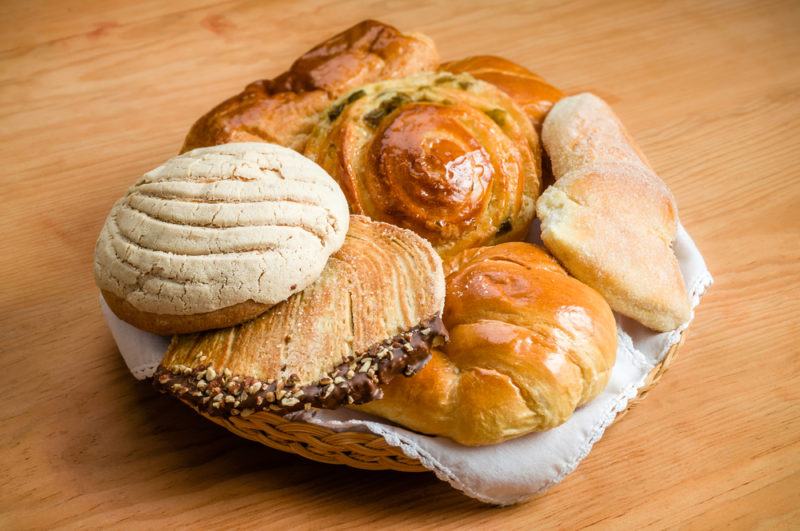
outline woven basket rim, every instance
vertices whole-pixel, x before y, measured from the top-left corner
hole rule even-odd
[[[401,449],[390,445],[383,437],[372,433],[358,432],[336,432],[331,429],[302,421],[289,420],[266,411],[255,413],[245,418],[213,416],[202,413],[186,402],[191,408],[206,418],[239,436],[278,450],[299,455],[308,459],[328,464],[338,464],[366,470],[391,470],[405,472],[431,472],[417,460],[406,456]],[[618,412],[611,425],[617,422],[635,405],[645,398],[649,392],[658,383],[674,360],[687,335],[685,329],[676,343],[671,346],[662,359],[648,374],[636,397],[631,399],[624,410]]]

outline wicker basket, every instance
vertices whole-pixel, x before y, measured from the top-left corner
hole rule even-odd
[[[228,418],[203,415],[208,419],[220,425],[239,436],[285,452],[294,453],[309,459],[330,464],[338,464],[366,470],[392,470],[406,472],[428,472],[417,460],[409,458],[403,454],[401,450],[388,444],[382,437],[370,433],[350,432],[335,432],[327,428],[302,422],[289,421],[280,416],[267,412],[258,412],[245,418],[237,417]],[[614,422],[618,421],[657,384],[672,362],[685,337],[685,331],[679,342],[672,346],[660,363],[654,367],[648,375],[636,398],[629,401],[626,410],[619,412]]]

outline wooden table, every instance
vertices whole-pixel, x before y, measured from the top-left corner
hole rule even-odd
[[[0,527],[105,526],[156,528],[177,526],[294,527],[362,526],[621,527],[800,525],[800,70],[800,4],[791,1],[646,3],[633,1],[465,3],[381,2],[304,3],[147,1],[59,2],[7,0],[0,5],[0,152],[2,156],[0,328],[4,389],[0,403]],[[678,199],[682,219],[706,257],[717,282],[704,301],[676,363],[649,397],[609,431],[573,475],[538,500],[508,509],[490,508],[463,496],[429,474],[375,473],[318,464],[234,437],[129,376],[101,319],[91,272],[93,244],[110,206],[138,176],[175,154],[192,120],[251,80],[276,74],[312,44],[368,16],[433,36],[444,59],[479,53],[501,54],[531,68],[568,91],[594,90],[613,104]]]

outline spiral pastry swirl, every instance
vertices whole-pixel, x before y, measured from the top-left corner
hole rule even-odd
[[[349,94],[332,105],[310,136],[305,153],[330,173],[341,185],[350,205],[351,211],[412,230],[429,240],[443,257],[467,248],[523,238],[534,215],[534,203],[540,188],[540,151],[538,138],[528,118],[508,96],[493,86],[465,74],[422,74],[406,78],[368,85]]]

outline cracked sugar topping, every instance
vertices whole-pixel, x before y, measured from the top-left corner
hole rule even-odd
[[[315,163],[289,149],[265,143],[237,143],[198,149],[173,158],[143,176],[111,210],[97,242],[94,264],[96,282],[100,288],[121,298],[140,311],[171,315],[192,315],[214,311],[247,301],[269,305],[275,304],[306,287],[318,278],[329,256],[342,246],[349,223],[348,206],[342,191],[333,179]],[[264,271],[279,273],[264,276]]]

